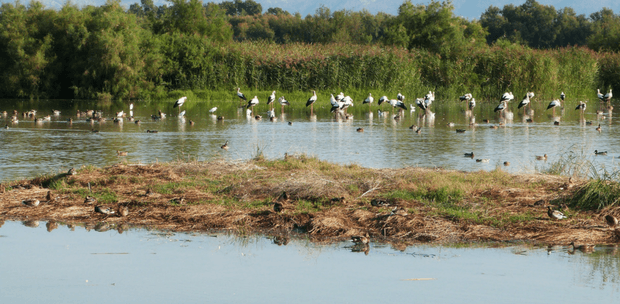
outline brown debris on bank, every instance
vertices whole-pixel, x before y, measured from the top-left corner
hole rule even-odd
[[[508,241],[530,241],[535,243],[567,245],[571,242],[598,244],[618,243],[620,232],[605,225],[604,215],[613,214],[620,219],[620,209],[607,209],[601,212],[573,210],[564,206],[567,220],[550,220],[546,213],[548,204],[557,204],[583,186],[585,181],[570,182],[565,177],[546,175],[512,175],[501,171],[485,172],[463,172],[421,168],[377,169],[336,165],[300,155],[282,160],[259,160],[236,163],[224,161],[157,164],[120,164],[104,168],[84,167],[75,175],[46,176],[0,185],[0,220],[48,220],[49,232],[57,227],[57,222],[71,224],[82,223],[89,227],[112,225],[116,227],[143,226],[176,231],[228,230],[279,235],[301,233],[316,241],[336,241],[368,233],[372,239],[402,246],[415,243],[442,243]],[[94,212],[96,205],[115,210],[113,216]],[[22,200],[36,198],[42,203],[35,207],[25,206]],[[387,206],[372,206],[372,199],[384,201]],[[85,203],[85,196],[97,197],[96,203]],[[117,214],[122,207],[129,210],[127,217]],[[273,211],[275,202],[281,203],[282,212]],[[49,190],[52,200],[45,200]]]

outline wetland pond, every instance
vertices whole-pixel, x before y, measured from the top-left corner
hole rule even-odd
[[[179,302],[252,303],[384,302],[397,303],[552,303],[617,302],[620,297],[620,255],[615,247],[598,247],[591,253],[569,251],[569,246],[549,248],[515,245],[502,248],[433,246],[420,245],[397,249],[389,245],[371,243],[366,254],[356,250],[350,242],[326,245],[310,243],[302,237],[280,240],[261,235],[241,236],[223,233],[179,233],[155,231],[139,228],[126,230],[121,234],[114,230],[100,232],[82,227],[55,226],[40,222],[0,221],[0,303],[65,303],[70,302],[107,303],[111,301],[161,303]],[[441,167],[466,171],[493,170],[507,160],[511,165],[502,169],[515,173],[543,172],[561,159],[584,159],[601,171],[616,171],[620,137],[614,135],[618,124],[610,113],[596,115],[596,104],[581,115],[570,104],[555,117],[545,109],[548,102],[534,102],[532,113],[527,116],[515,109],[511,120],[500,119],[493,110],[497,103],[480,103],[473,114],[479,127],[471,128],[472,116],[457,102],[436,102],[435,118],[421,117],[419,108],[396,121],[392,115],[378,116],[376,104],[371,115],[361,103],[349,109],[354,119],[335,119],[326,101],[319,101],[312,116],[303,105],[285,109],[284,116],[276,106],[277,122],[268,121],[264,102],[254,110],[264,118],[258,121],[237,108],[237,103],[185,103],[186,119],[177,118],[171,103],[135,103],[134,117],[143,123],[89,123],[75,116],[76,110],[101,110],[107,118],[122,110],[128,112],[128,104],[112,103],[99,108],[89,101],[35,101],[2,100],[0,108],[10,114],[0,118],[0,124],[10,128],[0,130],[0,182],[59,172],[85,165],[104,166],[124,161],[148,163],[181,160],[246,160],[261,154],[268,158],[281,158],[285,154],[305,153],[331,162],[377,168],[396,168],[408,166]],[[54,108],[62,113],[43,123],[19,116],[19,123],[10,123],[11,111],[23,112],[37,108],[39,118],[51,114]],[[160,109],[169,113],[168,118],[159,120],[150,119]],[[466,152],[474,152],[477,158],[490,160],[482,163],[462,156]],[[548,161],[536,161],[536,155],[549,155]],[[411,125],[422,126],[420,134],[410,130]],[[212,106],[220,107],[214,116],[207,113]],[[594,150],[609,151],[608,155],[594,155]],[[117,157],[117,150],[128,152],[126,157]],[[227,151],[220,148],[227,140],[230,146]],[[465,133],[455,133],[456,128],[465,129]],[[595,129],[600,123],[602,132]]]
[[[223,233],[187,234],[132,228],[119,233],[115,230],[98,232],[92,228],[48,225],[44,222],[22,222],[6,221],[0,229],[0,303],[108,303],[112,301],[148,303],[248,303],[412,303],[616,303],[620,297],[620,254],[617,247],[597,247],[593,253],[574,252],[568,247],[534,247],[526,245],[516,245],[503,248],[466,248],[419,245],[396,249],[388,245],[371,243],[367,252],[352,252],[352,243],[348,242],[325,245],[314,244],[299,238],[281,240],[264,236],[237,236]]]
[[[112,117],[119,111],[129,112],[128,103],[112,103],[102,107],[88,101],[34,101],[0,100],[0,111],[6,111],[10,114],[0,118],[0,125],[10,128],[0,130],[0,181],[32,177],[40,174],[64,172],[70,168],[85,165],[105,166],[122,161],[147,163],[189,159],[196,160],[224,159],[229,160],[249,159],[259,154],[269,158],[282,158],[285,154],[305,153],[332,162],[343,164],[355,163],[365,167],[378,168],[397,168],[409,166],[438,167],[468,171],[492,170],[498,167],[513,173],[529,173],[547,170],[560,160],[588,161],[600,172],[617,170],[617,158],[620,154],[620,138],[614,134],[618,124],[610,111],[597,116],[597,103],[592,101],[583,116],[569,103],[564,111],[557,109],[556,116],[546,108],[548,101],[533,101],[532,112],[526,115],[511,102],[512,120],[505,120],[494,113],[495,102],[479,103],[471,116],[458,101],[435,102],[431,108],[435,113],[435,119],[422,116],[419,108],[414,112],[405,111],[401,120],[395,120],[392,115],[378,115],[377,109],[389,110],[389,105],[374,106],[370,115],[367,106],[359,103],[349,109],[354,119],[336,119],[330,114],[328,101],[318,101],[311,117],[309,109],[300,104],[286,109],[282,116],[280,106],[276,106],[277,122],[271,122],[265,113],[269,107],[262,102],[255,109],[255,113],[263,116],[262,121],[246,115],[245,109],[237,109],[238,102],[186,102],[182,109],[187,111],[185,120],[178,118],[172,102],[162,103],[135,103],[134,118],[142,121],[140,125],[127,121],[121,124],[110,121],[89,123],[75,115],[78,110],[94,109],[102,111],[104,117]],[[23,112],[37,108],[37,116],[41,117],[52,114],[52,109],[60,109],[61,115],[51,115],[51,121],[37,122],[19,115],[19,123],[10,123],[12,110]],[[153,120],[150,115],[158,115],[158,109],[168,113],[167,119]],[[411,125],[421,126],[421,132],[417,133],[409,129]],[[126,157],[118,158],[116,150],[129,152]],[[463,157],[465,152],[475,152],[475,159]],[[538,161],[535,156],[549,155],[547,161]],[[209,108],[219,106],[214,115],[209,115]],[[594,150],[610,152],[606,155],[595,155]],[[229,140],[229,151],[219,148]],[[465,133],[456,133],[455,129],[465,129]],[[478,127],[470,127],[473,118]],[[156,135],[145,131],[157,129]],[[507,161],[511,164],[507,168],[501,165]],[[217,121],[217,116],[225,117],[224,121]],[[561,125],[554,125],[554,120],[559,120]],[[602,131],[598,132],[596,128],[600,123]],[[70,125],[66,120],[70,118],[74,120]],[[489,162],[475,162],[479,158]]]

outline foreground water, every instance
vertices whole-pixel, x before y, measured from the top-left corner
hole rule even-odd
[[[120,234],[114,230],[102,232],[76,227],[73,231],[62,225],[48,234],[45,221],[32,229],[17,222],[6,221],[0,231],[0,303],[108,303],[112,301],[128,303],[194,303],[198,302],[231,303],[318,303],[322,302],[403,303],[419,302],[428,303],[615,303],[620,297],[620,254],[615,247],[597,248],[594,253],[570,252],[568,247],[538,248],[515,246],[504,248],[455,248],[435,246],[413,246],[401,251],[385,245],[371,244],[367,255],[361,252],[352,252],[352,243],[317,245],[298,239],[291,239],[284,245],[276,245],[272,238],[259,236],[241,237],[224,234],[193,234],[160,232],[141,229],[127,230]]]
[[[10,128],[0,130],[0,181],[31,177],[43,173],[64,172],[70,168],[85,165],[103,166],[126,160],[132,162],[172,161],[182,159],[210,160],[216,158],[232,160],[251,158],[261,153],[268,158],[281,158],[284,154],[305,153],[316,156],[321,159],[344,164],[353,163],[376,168],[395,168],[407,166],[442,167],[463,170],[492,170],[508,161],[511,165],[503,169],[516,173],[540,171],[549,168],[559,160],[585,161],[601,172],[616,170],[620,138],[614,135],[618,124],[610,111],[597,116],[597,103],[591,103],[583,116],[569,104],[563,112],[559,108],[554,117],[552,110],[545,110],[548,102],[534,102],[532,115],[525,115],[511,103],[513,119],[503,120],[493,111],[496,103],[480,103],[471,115],[465,112],[464,105],[457,102],[436,102],[432,107],[436,114],[434,119],[421,116],[420,109],[413,113],[406,111],[402,119],[396,121],[392,115],[379,116],[376,104],[371,115],[361,103],[348,110],[355,115],[352,120],[337,120],[329,111],[328,102],[318,103],[313,116],[309,109],[299,105],[286,109],[283,115],[276,106],[277,122],[270,122],[265,115],[268,106],[260,103],[255,112],[265,117],[259,121],[239,110],[236,102],[198,103],[188,101],[182,108],[187,111],[185,119],[176,118],[177,109],[172,109],[172,103],[136,103],[133,116],[143,122],[139,125],[126,121],[119,125],[111,121],[90,123],[74,115],[79,110],[93,109],[103,111],[105,117],[112,117],[116,111],[129,111],[128,105],[121,103],[97,106],[93,102],[79,101],[30,101],[0,100],[0,109],[10,113],[5,117],[0,117],[0,124]],[[20,122],[12,124],[10,120],[12,109],[22,112],[36,108],[38,118],[52,113],[52,109],[59,109],[62,114],[52,117],[50,122],[38,122],[19,116]],[[168,119],[152,120],[151,115],[158,115],[158,108],[168,113]],[[215,114],[226,117],[222,122],[207,112],[213,106],[220,106]],[[423,127],[419,135],[408,128],[412,125]],[[122,158],[117,157],[116,150],[127,151],[129,156]],[[475,159],[462,157],[465,152],[475,152]],[[609,151],[608,155],[594,155],[594,150]],[[537,161],[535,156],[548,155],[547,161]],[[224,151],[219,147],[229,141],[229,151]],[[471,129],[472,116],[479,127]],[[456,133],[454,129],[466,129],[466,133]],[[490,126],[498,126],[500,122],[505,125],[493,130]],[[146,133],[146,130],[158,130],[156,134]],[[562,121],[558,127],[552,123],[556,120]],[[603,131],[598,132],[595,127],[600,124]],[[67,118],[73,118],[73,124],[67,123]],[[476,162],[477,157],[489,162]],[[448,121],[454,123],[454,127],[447,126]],[[357,128],[363,128],[365,132],[357,132]],[[383,104],[383,111],[390,107]]]

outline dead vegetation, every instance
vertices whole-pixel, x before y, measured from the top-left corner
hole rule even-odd
[[[136,164],[120,164],[104,168],[84,167],[75,175],[44,176],[0,185],[0,218],[29,221],[48,220],[51,231],[58,223],[83,223],[88,227],[119,228],[137,225],[180,231],[231,230],[247,233],[258,232],[279,235],[294,233],[305,234],[315,241],[332,241],[368,233],[372,239],[403,245],[422,242],[443,243],[500,241],[530,241],[549,244],[588,243],[616,243],[620,238],[620,232],[605,225],[604,215],[611,214],[620,218],[620,209],[615,201],[594,210],[583,209],[583,200],[576,200],[575,195],[585,191],[588,181],[570,181],[566,178],[552,175],[511,175],[500,170],[489,172],[464,172],[417,168],[389,169],[369,169],[355,165],[341,166],[302,155],[281,160],[255,160],[247,162],[186,162],[144,165]],[[551,221],[545,212],[548,205],[561,210],[569,217],[565,220]],[[38,207],[30,207],[20,203],[29,197],[42,201]],[[94,212],[97,205],[117,211],[113,216]],[[128,216],[116,216],[121,207],[129,209]],[[86,196],[93,196],[96,202],[85,202]],[[51,200],[46,200],[47,192],[51,191]],[[373,199],[384,203],[371,205]]]

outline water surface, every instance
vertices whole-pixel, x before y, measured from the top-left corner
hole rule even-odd
[[[412,246],[402,251],[380,244],[371,244],[368,253],[352,252],[350,242],[327,245],[317,245],[293,237],[286,245],[276,245],[273,238],[260,236],[241,237],[224,234],[196,234],[172,233],[140,229],[128,230],[120,234],[113,230],[102,232],[76,227],[74,232],[62,225],[48,234],[44,221],[35,228],[24,227],[20,222],[7,221],[0,231],[0,303],[107,303],[112,302],[139,303],[238,303],[242,302],[263,303],[380,303],[551,303],[614,303],[620,296],[620,255],[615,247],[597,248],[594,253],[570,252],[567,247],[539,248],[516,246],[505,248],[456,248],[436,246]]]
[[[548,102],[534,102],[532,115],[526,115],[513,104],[512,120],[501,119],[493,110],[495,103],[480,103],[471,115],[456,101],[435,102],[432,108],[435,113],[434,120],[422,116],[419,109],[414,112],[406,111],[402,119],[396,121],[391,113],[379,117],[376,104],[370,114],[367,107],[359,104],[349,109],[355,118],[349,120],[335,119],[328,109],[327,101],[318,102],[314,115],[310,116],[310,110],[300,105],[285,110],[283,115],[277,106],[278,122],[271,122],[266,118],[267,105],[261,104],[255,108],[255,114],[262,114],[264,118],[259,121],[245,114],[245,109],[237,109],[237,102],[186,102],[186,119],[176,117],[177,109],[171,109],[172,103],[136,103],[133,116],[143,122],[139,125],[126,121],[120,125],[109,121],[105,123],[89,123],[75,116],[77,110],[95,109],[103,111],[105,117],[113,117],[117,111],[129,111],[127,104],[119,103],[101,106],[85,101],[26,101],[2,100],[0,109],[10,112],[15,109],[21,112],[36,108],[40,117],[51,114],[53,109],[61,109],[61,115],[52,117],[52,121],[35,123],[32,119],[20,117],[18,123],[10,124],[10,115],[0,118],[0,125],[8,124],[9,128],[0,130],[0,181],[17,179],[50,172],[64,172],[70,168],[85,165],[103,166],[126,160],[146,163],[184,159],[210,160],[216,158],[232,160],[249,159],[261,153],[268,158],[281,158],[284,154],[305,153],[329,161],[343,164],[356,163],[366,167],[381,168],[396,168],[408,166],[441,167],[469,171],[494,169],[500,167],[511,172],[530,172],[545,170],[560,159],[572,158],[592,162],[597,169],[616,170],[620,147],[620,138],[615,135],[618,124],[612,114],[596,115],[597,104],[591,104],[583,116],[568,105],[564,111],[558,110],[554,117],[551,110],[545,110]],[[152,120],[150,115],[157,115],[159,108],[168,113],[168,119]],[[215,115],[209,115],[208,110],[213,106],[220,106],[215,114],[226,117],[224,121],[218,121]],[[116,150],[127,151],[129,156],[123,158],[116,157]],[[417,134],[410,129],[411,125],[422,126],[421,133]],[[464,152],[475,152],[475,159],[463,158]],[[594,156],[594,150],[609,151],[608,155]],[[548,155],[548,161],[537,161],[535,156]],[[229,140],[229,151],[224,151],[219,147]],[[469,127],[473,117],[478,128]],[[158,134],[148,134],[145,130],[157,130]],[[597,124],[601,124],[602,132],[595,131]],[[455,133],[459,128],[466,129],[466,133]],[[498,126],[500,122],[505,125],[493,130],[490,126]],[[558,127],[552,123],[556,120],[562,121]],[[509,167],[501,166],[506,160],[510,163]],[[476,163],[477,158],[490,160]],[[73,118],[73,124],[67,123],[67,118]],[[386,111],[390,108],[384,104],[381,108]],[[448,121],[454,123],[454,127],[447,126]],[[357,128],[363,128],[365,132],[357,132]]]

